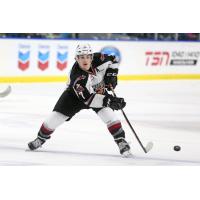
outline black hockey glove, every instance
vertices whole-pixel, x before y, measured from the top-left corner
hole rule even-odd
[[[124,98],[121,98],[115,97],[111,95],[106,95],[103,100],[103,106],[108,107],[109,107],[114,110],[118,110],[123,109],[126,105],[126,101],[125,103]]]
[[[108,68],[105,74],[104,79],[104,80],[106,87],[109,91],[111,90],[111,86],[112,86],[114,90],[117,85],[117,79],[118,69],[116,69]]]

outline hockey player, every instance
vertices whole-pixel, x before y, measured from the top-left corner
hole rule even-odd
[[[70,79],[67,87],[58,100],[52,112],[43,123],[39,131],[36,139],[28,144],[29,150],[35,150],[43,145],[51,136],[57,127],[66,121],[68,121],[77,113],[83,109],[93,109],[105,124],[106,124],[109,131],[110,132],[119,148],[120,154],[127,156],[131,155],[130,151],[130,147],[125,138],[125,133],[119,120],[116,116],[114,110],[119,110],[124,108],[126,104],[123,98],[118,98],[111,95],[107,92],[111,89],[111,87],[115,88],[117,84],[117,80],[118,68],[119,63],[116,61],[115,56],[111,56],[99,53],[93,53],[91,46],[88,43],[83,45],[78,45],[76,49],[75,59],[76,61],[73,66],[70,73]]]

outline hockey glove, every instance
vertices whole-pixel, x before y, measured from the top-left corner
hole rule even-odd
[[[109,91],[111,90],[111,86],[114,90],[117,85],[117,79],[118,69],[116,69],[108,68],[106,72],[104,77],[104,81],[106,86]]]
[[[123,109],[126,105],[126,101],[125,103],[124,98],[121,98],[115,97],[111,95],[106,95],[103,100],[103,106],[108,107],[109,107],[114,110],[118,110]]]

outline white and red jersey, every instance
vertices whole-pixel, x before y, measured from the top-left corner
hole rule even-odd
[[[70,72],[70,79],[68,85],[67,91],[72,93],[82,102],[88,107],[91,108],[99,108],[103,107],[103,98],[105,97],[104,92],[105,94],[105,88],[104,77],[106,73],[118,73],[118,68],[119,64],[116,60],[114,56],[109,56],[104,54],[98,53],[94,53],[93,60],[91,66],[91,68],[87,71],[82,70],[77,62],[74,64]]]

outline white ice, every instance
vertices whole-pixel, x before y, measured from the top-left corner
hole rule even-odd
[[[118,149],[105,125],[92,110],[84,110],[77,114],[70,122],[66,122],[57,129],[50,140],[41,148],[34,152],[27,151],[27,143],[36,138],[37,133],[43,121],[51,111],[60,95],[65,87],[65,83],[17,84],[12,84],[12,93],[8,96],[4,98],[0,98],[0,165],[85,165],[125,165],[123,166],[132,165],[200,165],[200,81],[184,80],[168,81],[140,81],[120,82],[116,92],[119,96],[124,97],[127,102],[127,106],[124,110],[138,135],[144,145],[151,141],[154,143],[154,147],[149,153],[145,154],[139,145],[123,117],[120,111],[116,112],[121,120],[126,133],[127,139],[130,143],[135,158],[122,158],[119,154]],[[172,149],[175,144],[181,146],[181,151],[177,152]]]

